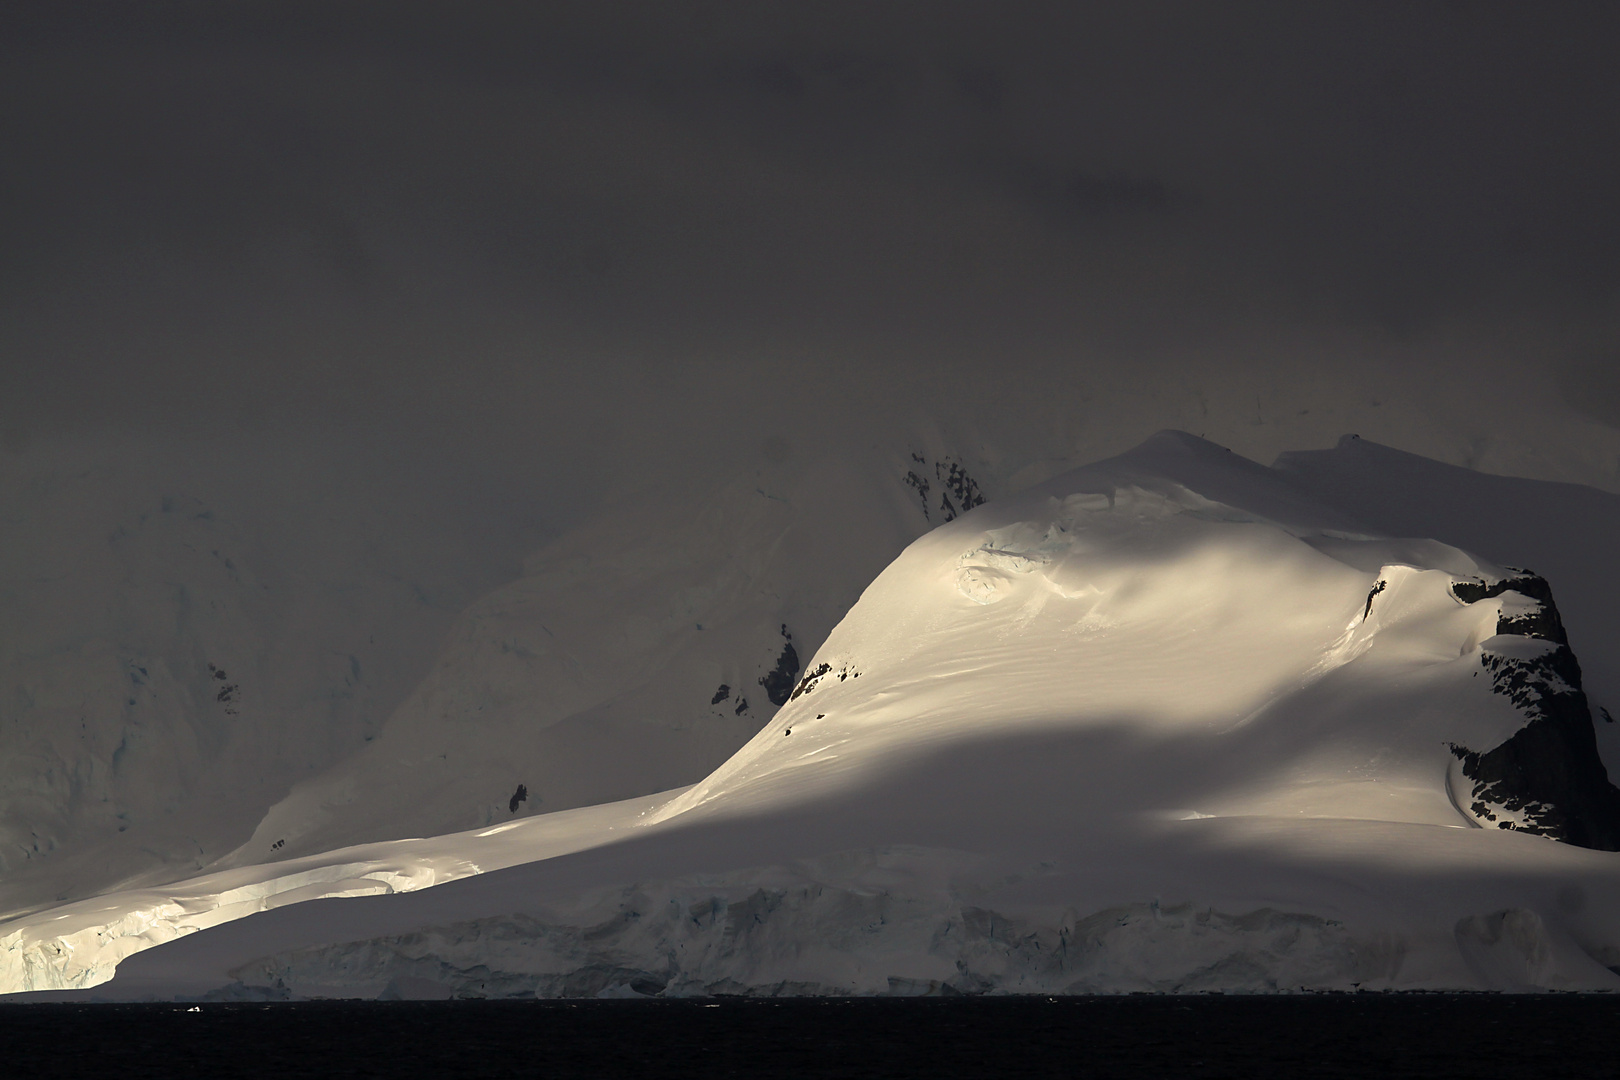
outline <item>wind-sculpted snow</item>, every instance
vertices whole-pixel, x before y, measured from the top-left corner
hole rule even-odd
[[[916,540],[873,581],[807,662],[785,703],[743,747],[691,788],[627,805],[528,817],[505,831],[405,842],[387,852],[392,866],[459,853],[482,871],[428,890],[282,906],[218,924],[121,962],[108,996],[1048,992],[1314,988],[1620,989],[1620,854],[1573,845],[1600,835],[1607,782],[1582,705],[1579,668],[1547,586],[1442,542],[1381,536],[1311,498],[1285,476],[1173,432],[1126,454],[971,510]],[[698,668],[658,683],[704,702],[747,681],[738,671]],[[1484,769],[1505,757],[1531,785],[1530,797],[1511,807]],[[45,911],[5,928],[41,956],[57,936]],[[502,817],[520,779],[531,801],[547,799],[545,786],[517,776],[489,794]],[[375,755],[367,782],[439,776],[444,766],[387,770]],[[29,985],[89,985],[47,959]],[[1483,828],[1475,804],[1540,830]],[[229,888],[279,877],[277,865],[247,866]],[[146,940],[118,928],[130,904],[106,909],[109,939]],[[332,829],[349,811],[335,801],[319,808]],[[367,861],[339,851],[325,861],[354,867]],[[1558,731],[1556,760],[1539,730]]]

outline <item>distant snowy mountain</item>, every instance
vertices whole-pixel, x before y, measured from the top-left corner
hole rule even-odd
[[[521,577],[501,583],[502,569],[517,558],[526,508],[501,490],[444,492],[402,470],[398,492],[376,492],[329,461],[341,448],[325,447],[293,465],[194,462],[181,448],[117,447],[0,460],[0,502],[11,530],[0,563],[0,671],[14,690],[0,717],[0,916],[126,887],[174,881],[206,869],[293,858],[356,843],[436,834],[664,790],[700,779],[742,745],[787,699],[807,658],[880,568],[922,531],[983,499],[973,474],[933,436],[901,437],[891,448],[863,446],[814,464],[771,449],[715,485],[710,477],[623,497],[526,559]]]
[[[242,842],[288,788],[355,752],[379,731],[436,653],[458,612],[505,577],[521,548],[520,505],[441,491],[417,475],[391,513],[371,482],[347,474],[349,447],[311,442],[264,462],[217,461],[186,448],[123,443],[36,447],[29,456],[0,455],[0,681],[0,914],[98,893],[121,883],[169,881],[194,874]],[[415,532],[401,526],[426,503],[445,519]]]
[[[1614,511],[1620,500],[1585,489],[1466,474],[1355,441],[1266,468],[1189,435],[1162,433],[1131,452],[980,506],[964,470],[927,456],[882,480],[834,469],[730,486],[654,549],[628,541],[633,514],[561,543],[462,618],[441,667],[360,756],[281,801],[227,864],[184,883],[101,896],[0,924],[0,986],[127,997],[1030,992],[1391,987],[1620,989],[1620,796],[1605,773],[1615,580],[1582,529],[1536,531],[1534,550],[1514,554],[1514,515],[1538,506],[1551,524]],[[718,757],[741,730],[733,700],[758,693],[783,700],[761,729],[694,786],[655,796],[646,787]],[[832,544],[845,566],[877,573],[841,619],[845,573],[798,571]],[[438,821],[473,830],[424,840],[390,839]],[[568,775],[583,760],[610,762],[598,779]],[[883,569],[887,548],[936,523]],[[486,744],[458,724],[481,708]],[[1595,573],[1566,587],[1557,570],[1583,565]],[[804,667],[787,690],[788,643]],[[581,741],[604,724],[615,746]]]

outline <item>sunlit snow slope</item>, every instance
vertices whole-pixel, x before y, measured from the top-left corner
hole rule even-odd
[[[246,843],[217,865],[232,866],[363,842],[481,827],[527,815],[634,797],[694,782],[723,762],[769,720],[798,682],[804,662],[877,572],[916,535],[981,499],[974,481],[953,458],[876,450],[812,462],[780,461],[745,469],[702,498],[637,501],[606,512],[528,558],[523,576],[483,597],[459,616],[446,647],[425,678],[365,749],[295,788],[268,810]]]
[[[158,886],[215,869],[308,856],[355,844],[439,834],[655,792],[701,779],[759,730],[791,690],[805,661],[876,573],[917,535],[981,497],[958,463],[927,430],[811,462],[780,441],[682,484],[664,475],[586,508],[543,508],[516,466],[461,460],[441,475],[395,460],[380,483],[351,446],[334,438],[217,460],[187,444],[48,445],[22,457],[0,454],[0,674],[9,689],[0,699],[0,919],[124,888]],[[534,529],[561,522],[569,528],[532,550]]]
[[[6,990],[93,987],[110,997],[1015,992],[1393,987],[1620,989],[1620,799],[1601,763],[1579,663],[1580,625],[1561,618],[1559,580],[1495,564],[1433,539],[1393,539],[1364,525],[1365,507],[1186,435],[1165,432],[1131,452],[981,507],[922,536],[878,576],[810,661],[786,704],[748,744],[696,786],[660,797],[524,820],[506,828],[234,869],[154,892],[111,895],[0,925]]]

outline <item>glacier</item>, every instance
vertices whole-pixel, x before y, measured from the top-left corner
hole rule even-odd
[[[367,755],[298,813],[272,810],[252,843],[302,820],[306,849],[272,860],[242,849],[196,878],[89,897],[0,923],[0,987],[22,997],[225,998],[1170,992],[1386,989],[1620,989],[1620,795],[1608,781],[1613,723],[1587,698],[1587,668],[1606,683],[1604,597],[1578,587],[1567,604],[1559,578],[1499,564],[1444,539],[1402,535],[1370,524],[1368,473],[1391,468],[1414,489],[1445,470],[1352,441],[1267,468],[1190,435],[1166,431],[1127,453],[949,515],[880,570],[807,660],[786,698],[744,744],[691,786],[518,817],[516,796],[461,832],[380,838],[385,815],[360,816],[347,844],[307,848],[340,837],[331,789],[385,788],[386,757]],[[769,654],[749,673],[706,667],[696,618],[690,635],[661,635],[667,672],[701,671],[654,682],[685,694],[770,676]],[[774,629],[780,613],[734,585],[728,625]],[[496,756],[469,759],[468,784],[500,775]],[[432,743],[416,721],[399,729],[398,747]],[[410,783],[399,798],[430,803],[439,786]],[[395,755],[401,777],[422,766]]]

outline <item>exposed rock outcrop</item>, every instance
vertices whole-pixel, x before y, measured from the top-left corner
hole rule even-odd
[[[1469,581],[1454,583],[1453,592],[1464,604],[1503,599],[1495,636],[1482,644],[1480,662],[1493,679],[1493,691],[1508,697],[1530,722],[1500,745],[1484,753],[1453,744],[1463,774],[1472,785],[1465,809],[1482,825],[1535,833],[1576,845],[1603,850],[1620,850],[1620,791],[1610,781],[1597,750],[1590,705],[1582,688],[1580,664],[1571,649],[1548,583],[1538,575],[1521,570],[1514,576],[1493,582]]]

